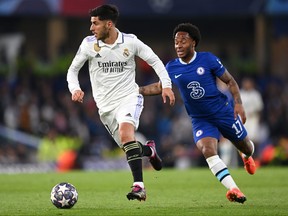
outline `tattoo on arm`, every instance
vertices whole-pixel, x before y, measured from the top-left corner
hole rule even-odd
[[[144,96],[149,96],[158,95],[162,93],[162,90],[160,85],[158,84],[160,83],[154,83],[144,86],[140,86],[139,89],[139,93],[143,95]]]
[[[235,98],[234,101],[235,104],[242,104],[242,102],[241,98]]]
[[[234,103],[237,104],[242,104],[242,100],[241,99],[239,87],[236,81],[232,75],[226,70],[224,74],[220,77],[221,80],[226,83],[234,99]]]

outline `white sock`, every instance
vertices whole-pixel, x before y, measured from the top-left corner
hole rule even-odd
[[[135,182],[134,181],[133,186],[137,185],[141,187],[142,188],[144,188],[144,183],[142,182]]]
[[[218,155],[214,155],[206,159],[206,160],[211,171],[215,176],[227,189],[238,188],[236,184],[230,174],[227,167],[224,163],[219,157]]]

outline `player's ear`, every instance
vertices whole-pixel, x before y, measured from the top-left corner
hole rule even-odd
[[[113,26],[113,22],[109,20],[109,22],[108,20],[106,24],[108,28],[111,28]]]
[[[196,47],[196,42],[193,38],[192,40],[192,46],[195,47]]]

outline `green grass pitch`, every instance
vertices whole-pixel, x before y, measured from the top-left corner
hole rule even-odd
[[[144,173],[145,184],[147,192],[147,198],[146,202],[132,201],[127,200],[126,195],[130,190],[132,179],[129,170],[115,171],[96,171],[90,172],[76,171],[64,173],[24,174],[0,174],[0,216],[7,216],[25,215],[30,216],[49,216],[53,215],[60,216],[88,216],[92,215],[107,216],[128,216],[132,215],[143,216],[170,216],[211,215],[215,216],[234,215],[232,216],[240,215],[263,216],[288,215],[288,171],[287,167],[274,167],[260,168],[255,175],[251,176],[246,173],[244,169],[230,169],[230,172],[238,185],[247,197],[247,201],[243,204],[229,202],[226,198],[226,189],[216,179],[212,174],[208,168],[192,168],[188,170],[182,170],[164,169],[159,172],[151,170],[145,170]],[[71,183],[77,188],[79,195],[78,203],[71,209],[58,209],[51,204],[50,197],[50,192],[53,186],[61,181],[66,181]]]

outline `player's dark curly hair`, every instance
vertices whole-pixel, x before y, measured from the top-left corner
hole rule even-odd
[[[201,35],[200,31],[197,26],[194,25],[190,23],[182,23],[178,25],[174,28],[173,35],[173,39],[174,39],[176,34],[178,33],[176,32],[187,32],[192,39],[196,42],[195,46],[196,48],[201,39]]]
[[[116,24],[119,16],[119,11],[117,7],[117,6],[109,4],[105,4],[107,5],[102,5],[90,10],[89,12],[90,16],[98,17],[100,21],[101,20],[110,20],[115,24]]]

